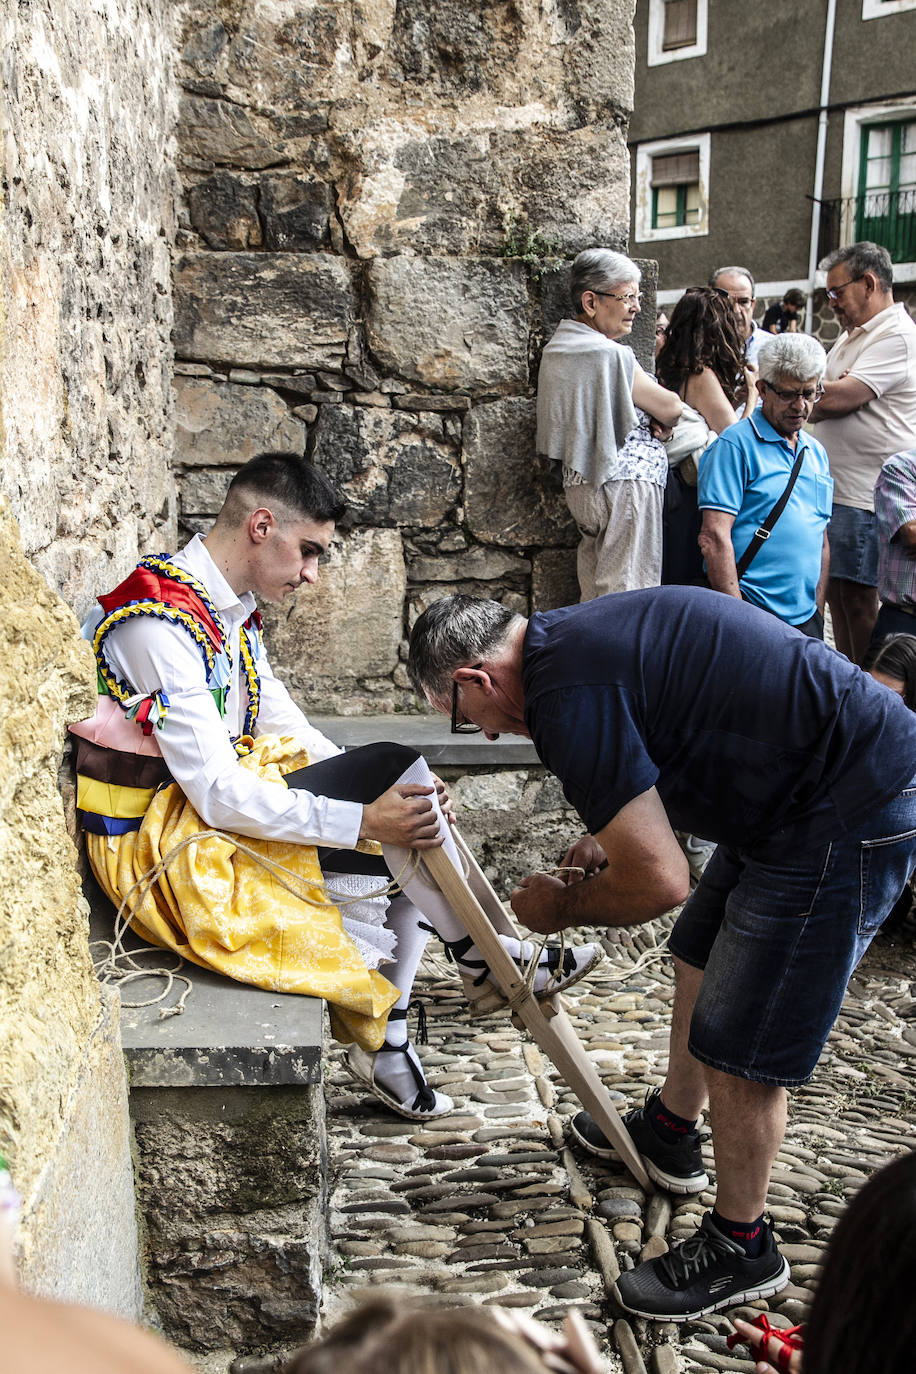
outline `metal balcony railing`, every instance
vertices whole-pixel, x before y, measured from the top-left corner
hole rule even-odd
[[[818,252],[819,259],[840,246],[863,240],[870,240],[888,249],[893,262],[916,262],[916,187],[894,192],[870,192],[860,196],[821,201],[821,213]]]

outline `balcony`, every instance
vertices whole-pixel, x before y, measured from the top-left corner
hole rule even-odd
[[[818,250],[818,260],[840,246],[863,240],[869,240],[887,248],[894,263],[916,262],[916,187],[903,190],[870,192],[862,196],[822,200]]]

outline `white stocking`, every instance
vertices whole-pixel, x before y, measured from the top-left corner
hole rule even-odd
[[[414,868],[413,851],[405,847],[383,844],[385,862],[413,903],[445,942],[454,943],[466,938],[467,932],[444,895],[425,870]],[[448,822],[442,815],[435,791],[430,799],[439,816],[440,832],[444,837],[443,848],[456,870],[463,875],[464,871]],[[420,757],[398,778],[398,783],[415,783],[435,787],[432,774],[425,759]],[[524,965],[531,957],[535,948],[530,941],[522,942],[508,936],[499,936],[510,957]],[[544,955],[544,965],[535,976],[534,990],[538,991],[545,986],[551,976]],[[476,947],[472,945],[457,961],[459,967],[483,959]],[[403,984],[386,971],[403,993]],[[481,970],[479,966],[470,970],[476,974]]]

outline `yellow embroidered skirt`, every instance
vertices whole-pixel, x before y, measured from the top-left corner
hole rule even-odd
[[[189,843],[174,855],[140,901],[142,887],[128,899],[130,928],[153,945],[173,950],[184,958],[235,979],[274,991],[323,997],[329,1004],[334,1037],[374,1051],[383,1042],[388,1013],[400,992],[376,970],[369,969],[344,928],[338,908],[328,902],[315,849],[311,846],[239,837],[239,842],[272,865],[294,891],[289,891],[268,868],[229,840],[211,837]],[[111,901],[119,907],[128,891],[194,833],[207,829],[176,783],[156,792],[138,830],[119,836],[86,834],[88,856],[95,876]],[[282,774],[307,765],[308,758],[293,739],[262,735],[239,764],[282,786]]]

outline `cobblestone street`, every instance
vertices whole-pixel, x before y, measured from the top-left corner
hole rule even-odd
[[[660,1192],[648,1199],[623,1170],[588,1159],[566,1143],[565,1122],[579,1107],[536,1046],[503,1015],[469,1023],[453,971],[433,957],[426,962],[416,989],[427,1005],[430,1044],[421,1052],[433,1084],[456,1098],[456,1113],[422,1128],[397,1118],[353,1085],[334,1047],[328,1081],[332,1227],[336,1248],[326,1301],[326,1319],[332,1320],[361,1288],[383,1284],[450,1302],[500,1303],[557,1323],[572,1305],[581,1309],[613,1369],[631,1374],[710,1370],[754,1370],[753,1362],[727,1350],[725,1340],[738,1309],[680,1325],[623,1319],[608,1293],[619,1270],[665,1251],[669,1242],[691,1234],[713,1194],[677,1199]],[[753,1305],[786,1326],[802,1320],[832,1228],[849,1199],[876,1167],[916,1144],[916,960],[911,923],[901,933],[878,937],[853,982],[812,1084],[791,1094],[788,1131],[774,1171],[768,1205],[793,1276],[791,1285],[774,1299]],[[660,922],[605,942],[609,959],[566,998],[570,1018],[621,1111],[641,1101],[645,1087],[662,1082],[673,988],[670,960],[660,947],[669,924]],[[712,1171],[712,1152],[708,1138],[703,1150]]]

